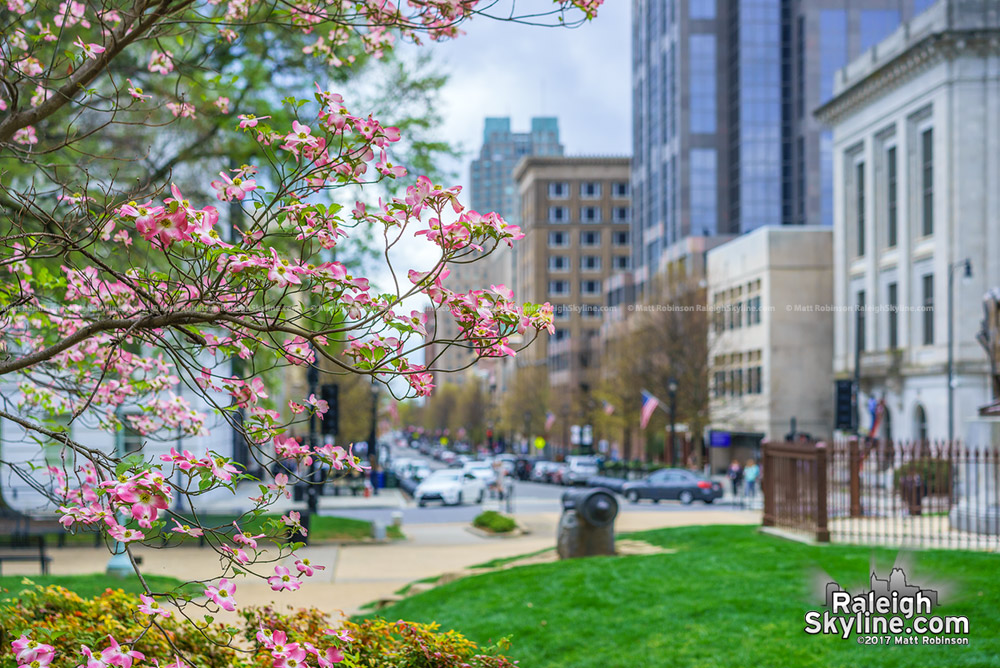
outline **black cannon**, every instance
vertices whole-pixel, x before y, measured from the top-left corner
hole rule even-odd
[[[563,513],[558,526],[557,535],[557,551],[560,559],[615,554],[614,531],[613,523],[618,513],[618,504],[613,492],[604,488],[565,491],[562,497]]]

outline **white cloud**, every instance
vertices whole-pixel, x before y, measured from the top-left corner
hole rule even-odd
[[[511,116],[513,132],[528,130],[532,116],[557,116],[561,141],[568,155],[626,155],[631,153],[631,61],[629,1],[608,0],[596,20],[574,29],[541,27],[479,18],[463,25],[467,34],[449,42],[424,44],[421,49],[430,50],[449,79],[442,93],[443,136],[466,152],[461,161],[443,166],[460,175],[459,181],[468,203],[468,165],[480,149],[484,119],[489,116]],[[401,281],[407,269],[429,270],[438,258],[438,249],[422,239],[405,238],[391,255]],[[548,5],[548,0],[537,0],[533,3],[517,3],[521,10]],[[373,277],[382,287],[389,287],[388,274]],[[406,308],[418,308],[422,304],[409,302]]]

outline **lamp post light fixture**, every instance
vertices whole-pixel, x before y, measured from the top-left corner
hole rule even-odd
[[[370,469],[370,479],[373,495],[378,495],[378,479],[377,474],[379,462],[379,450],[377,442],[377,421],[379,392],[378,387],[373,376],[371,387],[371,422],[368,443],[368,454]]]
[[[966,259],[950,264],[948,270],[948,277],[947,298],[948,310],[947,317],[948,321],[947,336],[947,386],[948,408],[948,439],[950,443],[954,440],[954,353],[953,349],[954,327],[954,281],[955,271],[959,268],[963,269],[963,278],[972,279],[972,267],[970,259]]]
[[[676,468],[678,461],[676,443],[676,396],[678,388],[678,383],[674,377],[670,377],[668,381],[669,414],[670,426],[670,454],[672,463]]]

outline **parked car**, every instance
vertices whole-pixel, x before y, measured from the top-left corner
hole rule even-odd
[[[496,482],[497,476],[491,464],[486,461],[474,461],[463,464],[462,471],[466,473],[471,473],[481,480],[488,487]]]
[[[515,462],[515,469],[514,474],[517,479],[523,481],[531,479],[532,470],[536,460],[526,457],[518,457]]]
[[[444,469],[433,473],[416,488],[413,495],[419,506],[423,508],[429,501],[439,500],[446,505],[460,505],[464,502],[473,501],[478,504],[482,502],[485,495],[485,486],[482,481],[473,474],[454,469]]]
[[[546,460],[537,460],[533,466],[530,475],[530,480],[538,482],[546,482],[546,474],[549,469],[554,463]]]
[[[697,499],[709,504],[724,495],[721,485],[708,479],[701,475],[682,469],[661,469],[640,480],[627,482],[622,485],[622,492],[629,502],[636,503],[642,499],[651,499],[656,503],[663,499],[677,500],[686,505]]]
[[[596,458],[589,456],[571,456],[566,458],[566,466],[561,478],[561,483],[565,485],[580,485],[585,484],[589,478],[595,476],[599,473],[599,469]]]
[[[586,485],[589,487],[602,487],[621,494],[623,492],[622,488],[626,481],[621,478],[617,478],[602,476],[593,476],[587,480]]]
[[[552,466],[550,471],[547,472],[547,482],[559,485],[563,484],[563,478],[569,466],[565,463],[561,463],[557,462]]]

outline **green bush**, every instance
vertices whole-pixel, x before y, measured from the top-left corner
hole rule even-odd
[[[902,490],[902,481],[915,475],[920,475],[921,487],[926,495],[947,495],[951,494],[952,469],[951,462],[946,459],[923,457],[907,462],[894,471],[894,485],[897,490]]]
[[[473,523],[475,527],[495,533],[505,533],[513,531],[517,526],[515,521],[510,517],[491,510],[483,512],[475,518]]]
[[[89,600],[59,586],[35,586],[18,593],[13,599],[0,604],[0,668],[15,668],[17,664],[9,643],[23,634],[54,647],[56,653],[50,668],[73,668],[81,664],[80,645],[88,645],[96,653],[108,645],[108,635],[147,656],[143,665],[172,664],[179,650],[187,664],[199,668],[273,668],[275,660],[255,635],[260,628],[286,632],[288,643],[310,643],[323,652],[334,646],[342,651],[344,658],[337,668],[513,668],[514,664],[497,652],[510,646],[504,638],[496,647],[482,648],[455,631],[441,631],[436,624],[423,624],[377,619],[338,624],[353,638],[349,642],[324,633],[332,624],[323,611],[303,608],[285,615],[270,607],[240,609],[243,624],[199,623],[199,628],[175,616],[157,621],[157,626],[149,627],[147,617],[137,611],[138,597],[111,588]]]

